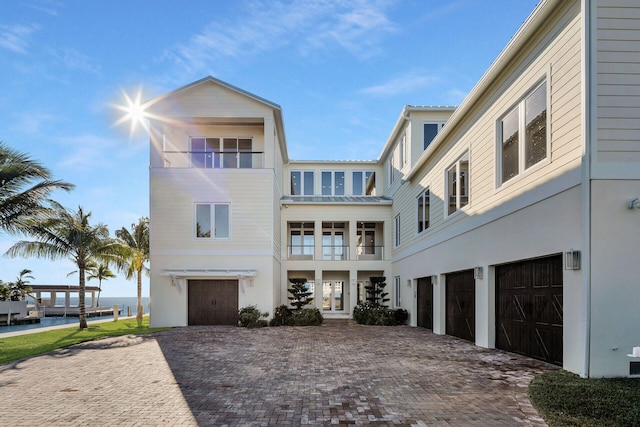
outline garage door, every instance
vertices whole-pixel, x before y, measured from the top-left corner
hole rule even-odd
[[[562,343],[563,333],[563,275],[562,255],[496,266],[496,348],[525,355],[562,366],[563,347]]]
[[[433,329],[433,286],[431,281],[431,277],[426,277],[417,279],[417,326],[429,329]]]
[[[460,272],[452,273],[446,275],[446,334],[458,337],[467,340],[475,342],[475,283],[473,269]]]
[[[238,299],[238,280],[188,280],[188,325],[237,325]]]

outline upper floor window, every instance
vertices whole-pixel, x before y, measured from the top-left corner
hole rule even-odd
[[[291,171],[291,195],[314,195],[314,171]]]
[[[424,123],[423,128],[423,149],[426,150],[431,143],[435,138],[439,132],[444,126],[444,123],[438,122],[427,122],[429,123]]]
[[[400,214],[397,214],[394,219],[394,247],[396,247],[400,246],[401,241],[400,240]]]
[[[252,168],[252,138],[230,138],[192,137],[190,143],[191,166],[197,168]]]
[[[419,233],[429,228],[430,220],[430,189],[426,189],[422,192],[421,192],[417,198],[417,228]]]
[[[447,169],[446,178],[446,187],[448,198],[448,207],[447,214],[452,214],[468,204],[469,200],[469,154],[467,152],[450,167]]]
[[[290,255],[295,256],[304,256],[313,258],[314,250],[314,222],[293,222],[289,224],[290,230]]]
[[[388,165],[388,178],[389,186],[390,186],[394,183],[395,179],[396,166],[395,165],[395,151],[396,150],[392,151],[390,155],[387,163]]]
[[[345,195],[345,172],[339,171],[323,171],[321,176],[322,182],[322,190],[321,194],[324,196],[341,196]]]
[[[375,172],[371,171],[354,171],[352,174],[352,195],[356,196],[359,195],[371,195],[375,190]]]
[[[500,183],[504,183],[548,157],[547,124],[547,85],[545,80],[500,119],[498,124],[499,179]]]
[[[230,204],[219,204],[199,203],[195,205],[195,237],[199,239],[226,239],[230,238]]]
[[[408,154],[406,138],[406,134],[404,134],[401,139],[398,146],[399,154],[398,158],[399,160],[399,168],[402,169],[407,162],[407,154]]]

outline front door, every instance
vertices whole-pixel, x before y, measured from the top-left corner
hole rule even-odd
[[[433,285],[430,277],[426,277],[417,279],[417,326],[433,330]]]
[[[344,281],[323,281],[323,295],[322,299],[323,311],[329,311],[333,312],[338,311],[344,311]]]

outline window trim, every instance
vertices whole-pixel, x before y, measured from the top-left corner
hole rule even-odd
[[[393,239],[393,246],[394,248],[398,248],[401,244],[401,222],[400,213],[398,213],[394,218],[394,225],[393,230],[394,234]]]
[[[347,195],[347,170],[320,170],[320,180],[319,185],[320,191],[320,195],[325,197],[336,196],[340,197]],[[335,191],[336,187],[335,180],[335,173],[343,173],[343,194],[336,195]],[[331,173],[331,182],[330,186],[331,190],[331,194],[323,194],[323,177],[324,173]]]
[[[446,122],[442,121],[428,120],[426,120],[422,122],[422,151],[424,151],[430,147],[432,142],[436,139],[438,135],[442,130],[445,125]],[[437,127],[437,131],[435,135],[431,141],[425,147],[425,135],[424,128],[425,130],[425,125],[436,125]]]
[[[197,241],[210,241],[214,240],[219,241],[227,241],[232,239],[232,211],[230,202],[195,202],[193,209],[193,238]],[[203,205],[210,206],[210,214],[211,237],[199,237],[197,229],[198,223],[198,207]],[[216,237],[216,219],[215,214],[216,206],[228,206],[228,237]]]
[[[253,163],[253,159],[255,139],[253,135],[249,136],[245,135],[216,135],[218,136],[200,134],[188,135],[188,144],[189,168],[204,169],[250,169],[254,167]],[[224,167],[225,158],[224,139],[236,139],[236,151],[227,151],[226,154],[235,154],[236,163],[236,167]],[[204,156],[209,152],[213,154],[211,167],[206,167],[206,158],[204,162],[204,167],[195,166],[193,160],[194,154],[200,154]],[[193,139],[205,139],[205,144],[204,151],[195,153],[193,150]],[[218,139],[218,146],[217,150],[207,151],[206,139]],[[244,151],[239,148],[239,140],[250,140],[251,144],[251,151]],[[251,167],[241,167],[243,157],[242,153],[250,155]]]
[[[375,180],[375,170],[369,169],[370,170],[363,169],[351,170],[351,196],[362,196],[367,195],[367,188],[368,182],[370,178],[367,178],[367,174],[369,174],[369,177],[374,176]],[[354,185],[355,181],[354,176],[357,172],[362,174],[362,194],[355,194],[353,190],[354,190]],[[374,187],[375,189],[375,184]]]
[[[416,212],[418,219],[416,226],[416,234],[418,235],[422,234],[428,230],[431,226],[431,222],[430,191],[430,187],[428,186],[423,188],[420,193],[416,197]],[[422,207],[423,219],[419,218],[421,198],[423,201]],[[426,226],[420,231],[420,225],[424,220],[426,216]],[[424,203],[425,195],[429,198],[429,203],[427,204]],[[424,214],[427,209],[425,209],[425,206],[429,206],[428,215]]]
[[[470,160],[470,151],[468,148],[464,153],[457,158],[456,161],[449,165],[444,171],[445,189],[444,196],[445,200],[444,205],[444,213],[445,219],[454,215],[467,208],[470,204],[471,183],[470,178],[471,161]],[[449,175],[449,171],[454,168],[456,169],[456,194],[454,195],[456,198],[456,208],[453,212],[449,212],[449,206],[451,194],[450,195]],[[466,159],[467,163],[467,172],[465,189],[467,201],[463,206],[461,203],[461,197],[465,197],[465,194],[460,194],[460,167],[461,161]]]
[[[399,275],[394,277],[394,308],[400,308],[401,306],[401,289],[402,285],[401,276],[400,277]]]
[[[295,195],[292,190],[293,184],[293,179],[292,175],[299,171],[301,179],[300,184],[301,192],[300,196],[311,196],[315,195],[316,188],[315,181],[315,170],[311,169],[293,169],[289,171],[289,179],[290,185],[289,187],[291,195]],[[312,186],[312,194],[306,194],[304,190],[305,190],[305,173],[311,173],[312,181],[313,181]]]
[[[551,131],[550,120],[551,114],[550,89],[549,78],[550,72],[547,70],[542,78],[538,79],[521,98],[513,104],[502,114],[498,117],[495,124],[496,134],[496,189],[510,185],[542,167],[551,163]],[[546,84],[545,94],[546,100],[546,157],[529,167],[525,167],[526,159],[525,154],[526,144],[525,139],[526,131],[525,106],[526,102],[541,86]],[[518,114],[518,173],[504,182],[502,176],[503,171],[502,156],[503,152],[502,141],[502,128],[501,124],[503,120],[516,109]]]

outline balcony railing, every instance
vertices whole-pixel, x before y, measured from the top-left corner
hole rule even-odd
[[[163,151],[164,168],[202,168],[225,169],[259,169],[264,168],[263,160],[265,152],[233,151]]]
[[[330,246],[323,245],[322,249],[323,251],[323,260],[349,260],[349,246],[338,245]]]
[[[357,260],[380,260],[384,259],[384,246],[357,246]]]
[[[314,260],[314,253],[315,245],[292,245],[288,247],[288,258],[298,260]]]

